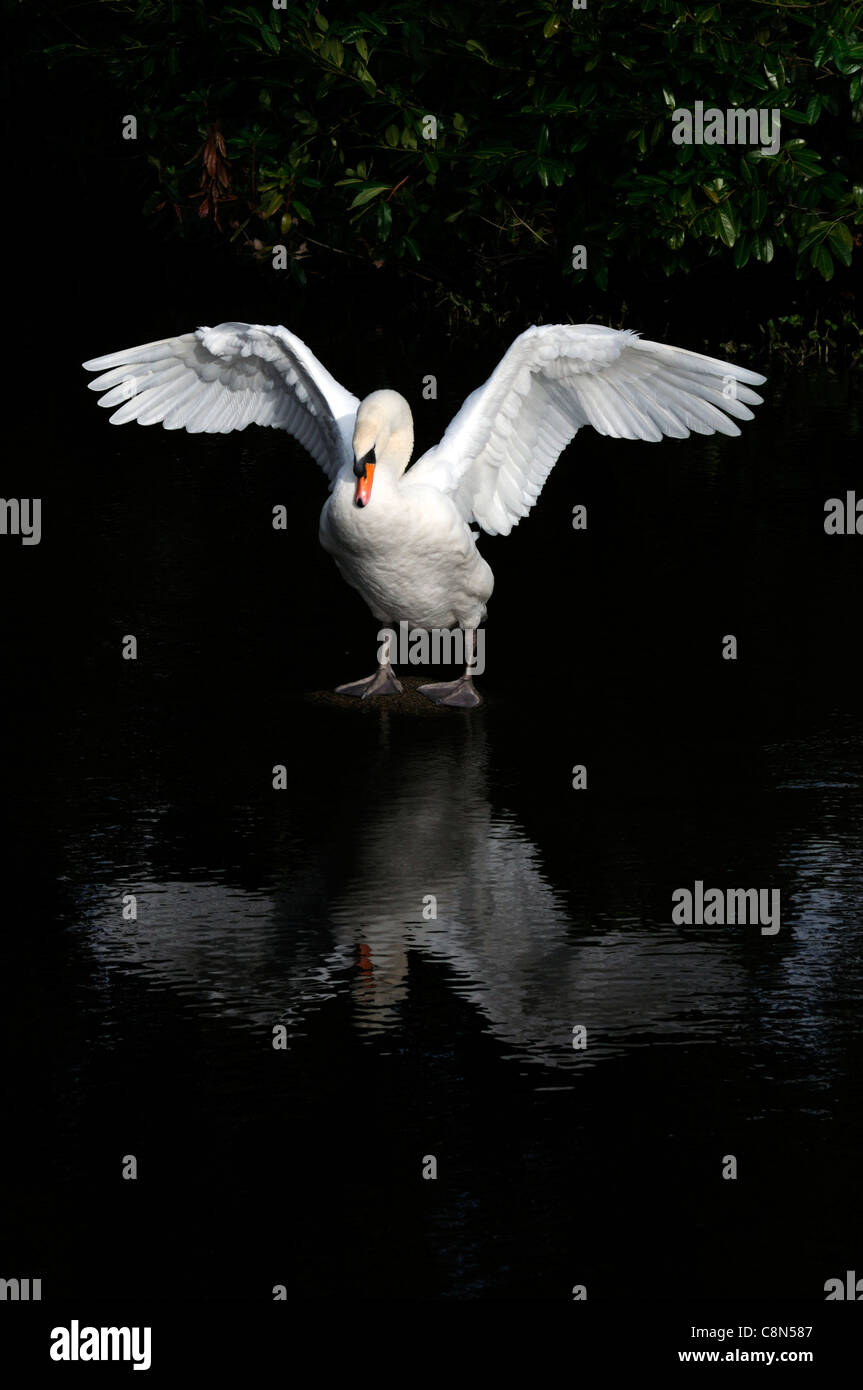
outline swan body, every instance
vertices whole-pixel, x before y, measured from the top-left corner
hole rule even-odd
[[[285,429],[304,446],[328,476],[330,493],[320,516],[319,541],[380,622],[428,629],[463,628],[468,642],[482,622],[493,587],[492,571],[478,550],[473,525],[490,534],[507,534],[531,510],[558,456],[585,424],[610,437],[652,441],[695,433],[739,435],[736,419],[748,420],[761,398],[751,388],[766,380],[761,374],[693,352],[643,340],[633,332],[594,325],[551,325],[529,328],[514,341],[486,383],[468,397],[439,442],[407,471],[413,449],[413,422],[408,402],[394,390],[377,390],[361,401],[339,384],[301,341],[282,327],[236,323],[206,328],[87,361],[82,365],[101,374],[88,385],[102,394],[99,405],[115,408],[111,423],[137,422],[196,432],[230,432],[254,423]],[[479,703],[469,667],[457,681],[420,687],[437,702],[466,708]],[[338,689],[362,697],[401,690],[385,654],[374,676]]]
[[[367,506],[357,507],[354,470],[340,472],[321,514],[319,535],[322,546],[332,555],[345,580],[362,594],[376,619],[391,626],[405,620],[411,627],[476,629],[486,614],[486,602],[493,589],[492,571],[477,549],[472,531],[452,498],[436,486],[412,480],[412,472],[404,476],[414,442],[409,404],[394,391],[380,391],[367,398],[360,407],[354,451],[357,458],[374,448],[376,457],[372,495]],[[383,444],[387,419],[398,421],[402,427]]]

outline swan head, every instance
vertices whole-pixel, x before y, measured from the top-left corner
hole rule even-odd
[[[410,460],[413,448],[413,425],[411,412],[407,401],[397,392],[385,389],[373,392],[362,401],[358,409],[353,436],[354,473],[357,480],[354,500],[357,507],[366,507],[370,498],[376,469],[396,480],[403,474]]]

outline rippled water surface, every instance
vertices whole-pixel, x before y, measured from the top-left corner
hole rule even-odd
[[[8,622],[19,717],[5,727],[4,760],[14,792],[7,840],[26,895],[4,938],[14,1052],[5,1110],[21,1143],[4,1158],[20,1202],[3,1216],[7,1264],[42,1271],[54,1288],[267,1298],[274,1282],[309,1296],[566,1299],[574,1282],[609,1300],[636,1279],[660,1299],[679,1294],[819,1297],[826,1278],[859,1264],[863,955],[863,742],[860,602],[863,537],[825,537],[823,502],[859,481],[859,399],[844,380],[813,374],[778,381],[742,440],[643,446],[577,439],[527,523],[483,548],[498,576],[488,626],[485,706],[472,714],[345,708],[319,694],[372,669],[376,627],[315,544],[320,478],[291,445],[266,433],[213,440],[109,429],[87,399],[74,423],[72,459],[41,453],[44,543],[11,557],[22,606]],[[672,925],[672,891],[694,885],[780,889],[782,927]],[[292,525],[286,535],[268,525],[290,479]],[[119,1181],[122,1155],[138,1156],[139,1182]],[[138,662],[119,659],[123,634],[138,635]],[[588,505],[588,532],[571,531],[574,503]],[[738,662],[719,657],[724,634],[739,636]],[[726,1154],[738,1158],[738,1182],[720,1179]],[[573,765],[587,766],[587,790],[572,790]],[[422,1180],[424,1156],[437,1157],[438,1181]],[[287,767],[287,790],[272,789],[275,765]]]

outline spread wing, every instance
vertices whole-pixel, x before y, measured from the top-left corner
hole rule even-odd
[[[304,446],[333,482],[341,466],[352,459],[351,441],[359,400],[332,377],[303,342],[282,327],[229,322],[85,361],[84,368],[103,373],[89,383],[90,389],[107,393],[98,400],[101,407],[119,407],[109,418],[114,425],[136,420],[144,426],[161,422],[166,429],[184,428],[191,432],[226,433],[254,423],[286,430]]]
[[[451,496],[465,519],[492,534],[506,534],[530,511],[558,457],[583,425],[592,425],[601,435],[654,442],[666,436],[685,439],[690,433],[739,435],[734,418],[748,420],[762,398],[749,388],[766,380],[762,375],[697,353],[644,340],[631,331],[591,325],[550,325],[530,328],[515,340],[485,384],[468,397],[438,444],[419,459],[406,475],[405,482],[433,485]]]

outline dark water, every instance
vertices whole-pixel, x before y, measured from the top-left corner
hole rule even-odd
[[[770,381],[767,403],[740,440],[631,445],[581,436],[555,471],[534,514],[509,537],[482,544],[498,578],[489,613],[484,707],[473,714],[348,710],[309,696],[372,670],[376,626],[315,543],[322,481],[296,447],[268,432],[212,439],[110,426],[84,389],[60,420],[22,424],[16,446],[43,507],[43,543],[27,549],[2,538],[10,583],[4,646],[16,714],[3,725],[12,873],[25,890],[3,933],[6,1023],[4,1190],[18,1195],[2,1212],[4,1264],[64,1294],[267,1299],[278,1282],[294,1297],[563,1300],[581,1282],[598,1302],[628,1296],[823,1299],[824,1280],[863,1266],[860,1190],[863,932],[863,740],[860,603],[863,537],[825,537],[824,500],[862,486],[859,395],[845,379],[812,372]],[[782,927],[671,925],[672,891],[701,879],[706,886],[780,888]],[[416,402],[420,444],[430,444],[477,373],[469,363],[443,364],[440,402],[419,404],[422,363],[388,379]],[[272,532],[270,510],[288,503],[291,530]],[[574,503],[588,505],[588,532],[571,531]],[[125,633],[138,636],[138,662],[120,659]],[[138,1157],[138,1182],[120,1179],[125,1154]],[[720,658],[726,633],[739,639],[737,663]],[[588,766],[588,790],[571,789],[575,763]],[[272,790],[274,765],[287,766],[288,790]],[[727,1154],[737,1156],[739,1180],[721,1180]],[[422,1180],[424,1156],[437,1157],[437,1181]],[[137,922],[121,915],[127,893],[137,895]],[[572,1049],[576,1024],[588,1028],[587,1050]]]

